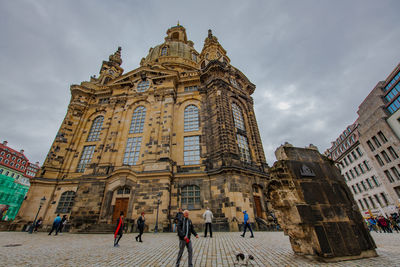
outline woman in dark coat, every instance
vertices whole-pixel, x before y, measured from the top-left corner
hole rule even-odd
[[[141,239],[144,229],[145,225],[145,221],[144,212],[142,212],[140,217],[138,218],[137,222],[139,233],[139,235],[135,237],[136,241],[141,242],[142,242],[142,237]]]
[[[116,229],[114,233],[114,247],[119,247],[119,245],[118,243],[121,238],[123,234],[124,222],[124,213],[125,212],[121,211],[120,216],[121,217],[117,219]],[[117,237],[118,235],[118,239]]]

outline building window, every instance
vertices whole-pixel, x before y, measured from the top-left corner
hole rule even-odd
[[[241,159],[243,161],[249,163],[251,162],[251,158],[249,149],[247,137],[244,136],[240,134],[237,134],[238,145]]]
[[[365,210],[365,208],[361,200],[358,200],[359,203],[362,210]]]
[[[354,162],[353,161],[353,160],[350,154],[349,154],[347,158],[348,158],[350,163]]]
[[[366,181],[370,189],[373,189],[373,186],[369,178],[367,178]]]
[[[350,173],[353,179],[355,178],[355,176],[352,170],[349,170]]]
[[[388,149],[393,158],[395,159],[399,158],[398,154],[397,154],[393,148],[394,147],[389,146]]]
[[[346,158],[344,158],[345,165],[348,166],[350,164],[348,163]]]
[[[370,208],[370,207],[366,199],[364,197],[363,200],[366,205],[369,210]]]
[[[182,207],[189,209],[199,208],[201,203],[200,202],[200,189],[198,186],[194,185],[190,185],[182,188],[181,193],[181,201]]]
[[[117,190],[117,194],[121,195],[122,194],[130,194],[130,188],[126,187],[122,187]]]
[[[371,142],[369,141],[367,141],[367,144],[372,152],[373,150],[374,152],[375,148]]]
[[[188,86],[184,88],[184,92],[191,92],[199,90],[198,89],[197,85],[193,86]]]
[[[168,52],[168,51],[167,47],[163,47],[161,50],[161,56],[167,56]]]
[[[356,166],[353,168],[357,176],[361,175],[360,174]]]
[[[364,181],[362,181],[360,182],[365,192],[367,189],[368,189],[365,184]]]
[[[385,193],[381,192],[383,193],[380,193],[381,196],[384,201],[386,207],[389,203],[386,197]]]
[[[345,174],[349,182],[351,179],[349,175],[347,171]]]
[[[371,178],[376,186],[379,187],[380,185],[380,184],[377,177],[376,176],[372,176]]]
[[[184,132],[197,131],[199,130],[199,112],[197,107],[193,105],[190,105],[186,107],[184,111]]]
[[[109,102],[109,98],[103,98],[99,99],[99,104],[108,104]]]
[[[358,147],[355,149],[360,157],[363,155],[363,154],[360,148]]]
[[[387,153],[384,151],[381,152],[381,153],[383,156],[386,162],[389,163],[391,162],[391,160]]]
[[[132,117],[129,133],[143,133],[144,124],[146,115],[146,108],[143,106],[138,106],[134,111]]]
[[[2,156],[1,158],[0,156],[0,163],[3,159]]]
[[[10,158],[10,154],[6,154],[8,155],[5,157]]]
[[[351,154],[355,160],[358,158],[355,152],[353,151],[351,151]]]
[[[375,194],[374,197],[377,202],[381,207],[382,205],[382,204],[378,196],[378,195]]]
[[[372,139],[377,147],[380,147],[381,145],[381,144],[375,135],[374,137],[373,135]]]
[[[5,176],[8,176],[9,175],[9,171],[6,171]]]
[[[57,206],[56,213],[69,213],[74,203],[75,193],[74,191],[65,191],[61,196]]]
[[[14,178],[14,173],[11,173],[11,177]]]
[[[196,62],[197,62],[197,55],[194,53],[192,53],[192,60]]]
[[[99,116],[95,118],[93,122],[87,139],[88,142],[93,141],[97,141],[99,140],[99,136],[101,131],[104,119],[104,117],[103,116]]]
[[[378,162],[381,167],[382,165],[383,167],[384,163],[379,155],[375,155],[375,158]]]
[[[6,164],[10,163],[9,162],[9,160],[7,159],[3,162]]]
[[[385,143],[388,141],[384,134],[380,131],[379,130],[378,135],[384,144]]]
[[[400,186],[395,187],[393,188],[395,191],[399,199],[400,199]]]
[[[85,169],[87,164],[90,163],[91,160],[94,152],[95,147],[94,145],[92,146],[85,146],[82,153],[79,163],[77,167],[77,172],[84,172]]]
[[[395,177],[399,180],[400,180],[400,174],[398,170],[394,167],[391,168],[391,169]]]
[[[361,173],[365,173],[365,170],[363,166],[361,165],[363,164],[358,164],[359,170],[360,168]]]
[[[192,165],[199,164],[200,162],[200,136],[187,136],[189,137],[184,137],[184,165]]]
[[[6,153],[3,151],[1,151],[0,155],[4,155]]]
[[[386,176],[390,183],[393,183],[395,181],[392,176],[388,170],[385,170],[384,172]]]
[[[0,169],[0,174],[2,174],[4,170],[2,169]]]
[[[362,190],[359,184],[357,183],[356,182],[356,186],[359,192],[360,192],[361,194]]]
[[[370,168],[368,161],[363,161],[363,163],[368,171],[371,170],[371,166]]]
[[[137,88],[137,92],[143,92],[145,91],[149,88],[150,84],[150,83],[147,79],[146,81],[142,81],[138,83]]]
[[[142,137],[131,137],[133,138],[128,138],[124,155],[123,164],[128,165],[136,165],[138,161],[140,153],[140,149],[141,145]]]
[[[373,200],[371,196],[368,197],[368,198],[371,203],[374,209],[375,208],[376,208],[375,202]]]
[[[241,130],[245,131],[245,129],[243,117],[241,109],[234,103],[232,105],[232,109],[234,120],[235,127]]]

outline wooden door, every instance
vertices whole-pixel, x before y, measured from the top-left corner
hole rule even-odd
[[[113,223],[116,223],[117,220],[120,216],[120,212],[122,211],[124,212],[124,216],[125,218],[127,214],[129,198],[116,198],[113,215]]]
[[[254,196],[254,200],[256,211],[257,218],[258,217],[262,217],[262,212],[261,201],[259,196]]]

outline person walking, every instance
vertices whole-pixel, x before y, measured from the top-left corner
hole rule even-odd
[[[375,230],[373,231],[378,232],[378,230],[376,225],[376,221],[372,216],[370,217],[369,217],[367,221],[368,221],[368,223],[369,231]]]
[[[51,235],[54,230],[56,231],[56,232],[55,236],[56,235],[58,234],[57,230],[61,221],[61,219],[60,214],[57,214],[57,215],[53,222],[52,228],[48,235]]]
[[[242,235],[240,236],[245,237],[246,229],[249,228],[249,229],[251,233],[251,234],[250,238],[254,238],[253,232],[251,226],[249,222],[249,217],[246,210],[243,211],[244,217],[244,231]]]
[[[394,217],[390,216],[389,219],[392,229],[393,232],[394,230],[398,233],[400,229],[399,226],[398,226],[396,221]]]
[[[207,237],[207,228],[209,228],[210,236],[211,239],[212,237],[212,224],[213,214],[210,210],[208,206],[207,208],[203,215],[203,219],[205,220],[205,230],[204,237]]]
[[[67,215],[63,215],[63,216],[59,225],[56,231],[56,236],[58,233],[62,234],[63,227],[64,227],[67,221]]]
[[[43,221],[42,217],[40,217],[36,222],[34,226],[34,232],[37,232],[39,227],[41,226]]]
[[[119,247],[119,244],[118,244],[120,240],[123,235],[124,221],[124,212],[122,211],[120,212],[120,216],[117,220],[116,229],[114,233],[114,247]],[[117,237],[118,235],[118,239]]]
[[[179,223],[179,221],[181,221],[182,220],[184,216],[183,215],[182,209],[180,208],[179,208],[177,213],[174,219],[174,227],[173,232],[175,232],[176,228]]]
[[[139,235],[135,237],[136,241],[138,242],[142,242],[142,237],[145,225],[145,219],[144,212],[142,212],[140,217],[138,218],[137,223],[138,228],[139,232]]]
[[[180,267],[179,266],[181,259],[185,246],[186,246],[188,253],[188,266],[191,267],[193,266],[192,261],[193,256],[192,253],[193,252],[191,240],[190,239],[192,234],[197,238],[198,238],[198,234],[194,230],[192,222],[189,218],[189,212],[190,211],[186,210],[183,213],[184,218],[180,221],[179,222],[178,226],[179,246],[178,259],[177,257],[176,267]]]

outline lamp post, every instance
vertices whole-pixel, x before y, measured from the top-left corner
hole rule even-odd
[[[158,231],[158,218],[159,208],[161,193],[158,193],[157,206],[156,222],[155,229],[154,228],[154,233],[157,233]]]
[[[40,205],[37,213],[33,222],[31,226],[30,225],[29,233],[32,234],[36,223],[36,220],[41,208],[45,202],[46,200],[45,195],[40,201]]]

